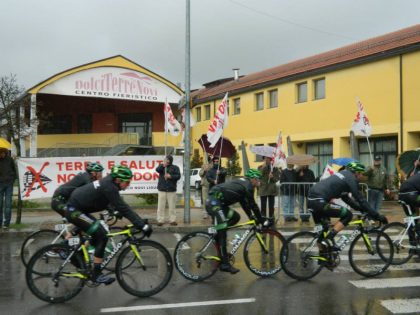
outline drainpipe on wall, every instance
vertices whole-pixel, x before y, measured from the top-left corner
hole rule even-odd
[[[399,80],[400,108],[400,152],[398,153],[402,153],[403,151],[403,129],[404,131],[403,124],[403,75],[402,70],[403,56],[401,53],[399,60]]]

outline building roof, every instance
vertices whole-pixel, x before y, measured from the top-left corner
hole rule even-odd
[[[284,81],[296,80],[299,76],[312,74],[316,72],[325,72],[334,67],[341,66],[345,66],[351,64],[365,62],[374,58],[385,58],[403,51],[416,50],[420,49],[420,23],[411,27],[359,42],[326,52],[278,66],[258,72],[243,76],[237,80],[225,82],[219,85],[200,89],[191,94],[194,104],[220,98],[227,92],[231,95],[238,94],[247,90],[258,88]]]

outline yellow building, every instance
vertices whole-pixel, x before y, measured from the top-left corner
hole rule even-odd
[[[408,28],[303,59],[262,71],[239,77],[211,82],[192,94],[193,106],[192,111],[198,123],[193,127],[192,136],[193,149],[202,151],[197,140],[206,132],[212,118],[225,93],[229,92],[229,124],[224,133],[237,148],[245,140],[251,167],[259,164],[258,158],[249,151],[250,145],[267,145],[275,143],[279,132],[282,132],[285,152],[287,152],[286,136],[290,136],[293,152],[313,154],[319,158],[318,164],[311,166],[318,176],[328,160],[332,158],[351,156],[349,131],[358,111],[355,99],[360,99],[372,127],[372,135],[369,139],[373,154],[382,156],[384,165],[391,173],[395,168],[395,158],[400,152],[420,146],[420,25]],[[370,159],[366,138],[357,137],[357,142],[361,161],[370,165]]]

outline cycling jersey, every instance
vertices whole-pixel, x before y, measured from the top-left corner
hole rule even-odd
[[[308,195],[308,200],[322,199],[329,203],[332,199],[336,199],[340,198],[354,209],[365,212],[372,213],[376,212],[369,204],[358,189],[358,183],[354,174],[347,170],[343,170],[321,181],[310,188]],[[353,194],[351,199],[349,193]]]
[[[97,180],[74,190],[68,201],[68,206],[76,209],[85,213],[91,213],[104,210],[109,205],[113,207],[115,211],[118,211],[138,228],[144,227],[144,222],[121,197],[119,191],[119,186],[114,181],[113,176],[109,175],[98,181]]]
[[[82,172],[84,173],[79,173],[66,183],[60,186],[54,191],[53,198],[60,196],[66,200],[70,197],[71,193],[77,188],[85,185],[91,182],[92,178],[91,174],[90,174],[86,172]]]
[[[400,193],[416,192],[419,193],[420,191],[420,173],[418,173],[410,177],[401,184],[400,189]]]

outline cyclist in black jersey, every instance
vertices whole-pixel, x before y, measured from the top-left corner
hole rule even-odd
[[[339,232],[345,228],[352,219],[352,212],[345,207],[340,206],[331,202],[331,200],[340,198],[351,207],[362,212],[367,212],[370,218],[374,219],[386,224],[387,220],[385,216],[381,215],[372,208],[358,189],[358,183],[362,177],[365,171],[365,166],[355,160],[346,165],[346,169],[336,173],[326,179],[321,181],[310,188],[308,195],[308,209],[312,209],[312,214],[315,224],[321,224],[323,218],[335,217],[340,219],[334,225],[327,235],[327,239],[331,240],[334,245],[334,236]],[[324,249],[320,244],[320,250]],[[322,238],[318,241],[321,244]]]
[[[54,191],[53,196],[51,202],[51,208],[63,217],[65,217],[65,207],[68,200],[72,192],[77,188],[92,182],[96,180],[100,180],[102,177],[103,166],[101,164],[94,162],[89,162],[86,167],[85,172],[80,173],[76,175],[70,180],[66,183],[61,185]]]
[[[416,173],[418,174],[413,175],[403,182],[400,187],[399,194],[399,200],[403,201],[410,206],[413,215],[418,215],[419,211],[420,203],[420,173]],[[420,224],[419,220],[416,220],[416,232],[420,237]],[[410,234],[411,230],[409,232],[410,241],[414,242],[415,236]],[[408,211],[403,207],[407,215],[409,215]]]
[[[75,225],[92,237],[92,242],[95,247],[94,260],[94,278],[97,283],[111,284],[116,278],[109,277],[101,273],[101,266],[107,241],[107,232],[100,222],[91,213],[102,211],[109,205],[130,221],[138,229],[143,231],[146,236],[150,236],[152,229],[151,225],[145,223],[136,212],[134,212],[128,204],[121,197],[119,191],[124,190],[128,187],[133,176],[133,174],[129,168],[124,166],[114,166],[111,170],[111,174],[98,181],[85,185],[74,190],[69,199],[67,205],[66,218]]]
[[[220,248],[222,259],[219,269],[234,274],[241,271],[230,264],[226,246],[227,231],[223,229],[229,226],[235,225],[240,219],[240,215],[229,206],[239,202],[241,206],[249,218],[255,217],[256,221],[261,224],[268,226],[270,222],[262,217],[260,210],[254,199],[254,188],[260,185],[261,172],[255,169],[251,169],[246,172],[245,177],[217,185],[210,189],[208,198],[206,202],[206,210],[213,220],[217,233],[217,238]]]

